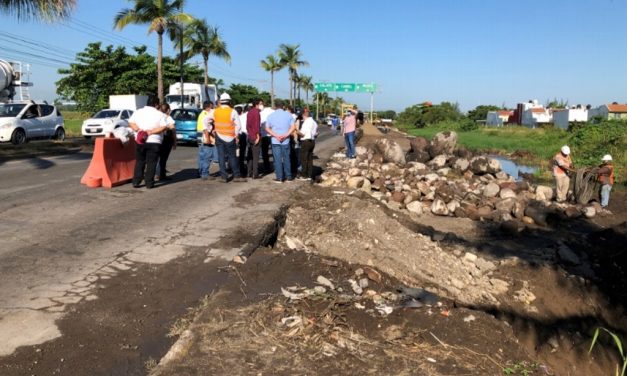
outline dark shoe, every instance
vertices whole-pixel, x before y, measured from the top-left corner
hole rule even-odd
[[[253,176],[252,179],[254,180],[261,179],[261,176],[257,175],[258,176]]]
[[[172,180],[172,178],[167,176],[161,176],[159,179],[159,180],[164,181],[168,181]]]
[[[139,184],[133,184],[133,186],[132,184],[133,188],[139,188],[142,186]]]
[[[146,187],[146,189],[153,189],[155,185],[153,184],[147,184]]]
[[[288,177],[287,182],[292,182],[296,179],[292,178],[289,178]]]

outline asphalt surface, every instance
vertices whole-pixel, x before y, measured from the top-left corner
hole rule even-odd
[[[280,208],[290,191],[305,183],[287,183],[279,185],[272,182],[273,175],[245,183],[223,183],[196,179],[196,147],[180,146],[171,155],[168,168],[173,179],[150,190],[143,188],[135,189],[129,184],[111,189],[90,189],[80,184],[80,179],[92,157],[87,153],[4,162],[0,167],[0,230],[2,238],[0,249],[0,362],[21,346],[32,346],[65,336],[56,323],[67,315],[73,305],[99,299],[108,280],[115,279],[120,272],[136,269],[142,265],[163,265],[191,253],[199,252],[208,260],[218,260],[225,264],[242,250],[242,241],[231,246],[224,240],[237,235],[234,229],[248,228],[251,232],[266,225]],[[317,143],[315,153],[320,159],[314,162],[318,166],[343,144],[340,136],[334,138],[325,126]]]

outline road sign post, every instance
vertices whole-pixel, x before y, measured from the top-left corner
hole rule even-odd
[[[337,92],[347,92],[366,93],[370,93],[371,97],[370,106],[370,119],[371,123],[373,122],[374,104],[374,94],[377,89],[377,85],[374,83],[329,83],[326,82],[322,83],[314,83],[314,89],[316,93],[327,92],[334,92],[337,99]]]

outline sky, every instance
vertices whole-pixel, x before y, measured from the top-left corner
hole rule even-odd
[[[275,52],[281,43],[299,44],[304,57],[311,65],[300,72],[313,76],[315,82],[340,82],[377,83],[378,90],[373,99],[375,110],[401,110],[416,103],[449,101],[459,103],[461,109],[466,111],[482,104],[514,106],[519,102],[536,99],[543,103],[554,98],[566,100],[570,104],[627,103],[627,73],[627,28],[624,23],[627,0],[528,0],[524,2],[501,0],[392,0],[388,1],[320,0],[313,2],[258,1],[222,2],[202,0],[186,0],[185,11],[220,28],[233,60],[230,65],[214,57],[210,58],[209,74],[226,82],[248,84],[269,92],[270,75],[260,67],[260,60]],[[91,42],[124,46],[130,51],[133,45],[147,45],[150,53],[156,54],[157,35],[147,33],[147,25],[130,25],[121,31],[113,30],[113,19],[116,13],[133,3],[123,0],[77,0],[78,5],[71,19],[63,23],[19,22],[11,16],[0,13],[0,59],[19,60],[32,64],[32,98],[51,101],[57,98],[54,82],[60,78],[57,69],[63,67]],[[343,99],[365,109],[370,107],[370,95],[341,93]],[[288,98],[288,76],[283,70],[275,76],[276,94]],[[172,56],[176,53],[167,41],[163,53]],[[191,62],[202,62],[198,56]]]

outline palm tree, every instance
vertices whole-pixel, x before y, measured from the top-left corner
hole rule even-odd
[[[197,55],[201,55],[204,63],[204,81],[205,85],[209,84],[208,65],[208,60],[211,55],[224,59],[227,63],[231,63],[231,57],[227,49],[227,45],[220,35],[218,27],[213,27],[208,25],[206,19],[194,19],[188,26],[184,33],[183,39],[184,57],[187,59]],[[176,48],[180,47],[180,39],[176,44]]]
[[[288,68],[289,73],[290,89],[290,104],[293,105],[293,100],[295,92],[295,88],[294,83],[298,68],[305,66],[309,66],[308,62],[302,59],[302,55],[299,49],[300,45],[281,44],[279,48],[278,54],[280,59],[281,64]]]
[[[148,33],[156,32],[158,36],[158,51],[157,62],[158,96],[160,103],[163,103],[164,96],[162,63],[163,57],[163,34],[175,25],[179,25],[194,20],[192,16],[182,12],[185,0],[131,0],[135,3],[132,9],[126,8],[117,13],[114,19],[114,28],[121,30],[129,24],[149,24]]]
[[[300,77],[300,86],[304,91],[305,89],[306,99],[305,103],[308,104],[308,94],[309,92],[314,90],[314,86],[312,81],[314,77],[310,76],[302,75]]]
[[[0,13],[15,14],[19,20],[24,20],[35,19],[47,21],[52,21],[68,18],[76,6],[76,0],[0,0]]]
[[[271,74],[271,106],[274,107],[274,101],[275,97],[274,90],[274,73],[280,70],[284,67],[281,63],[279,59],[278,59],[273,55],[268,55],[265,60],[260,60],[260,64],[263,69]]]

